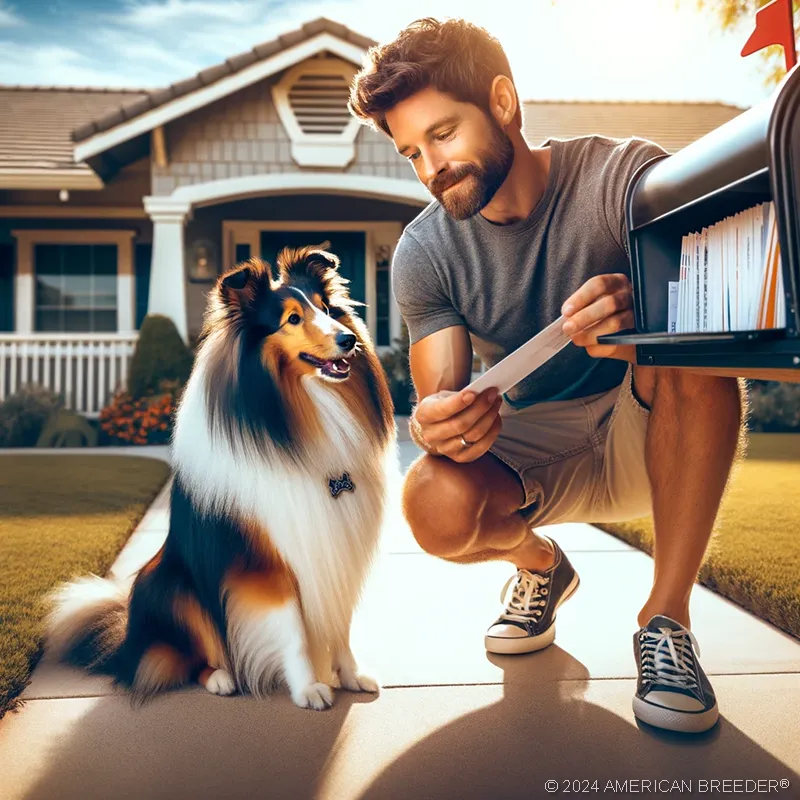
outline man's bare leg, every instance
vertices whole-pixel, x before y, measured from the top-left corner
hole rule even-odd
[[[705,376],[666,368],[634,367],[635,393],[652,408],[645,445],[646,464],[652,492],[655,534],[654,583],[649,597],[638,616],[638,624],[643,627],[654,614],[663,614],[690,628],[689,598],[705,553],[736,452],[742,424],[742,406],[739,385],[735,378]]]
[[[468,563],[491,560],[509,561],[519,568],[544,571],[553,565],[555,554],[551,542],[534,531],[519,512],[525,498],[519,478],[509,467],[488,452],[474,462],[460,464],[443,457],[424,455],[411,466],[404,483],[403,498],[404,514],[419,544],[429,553],[456,563]]]

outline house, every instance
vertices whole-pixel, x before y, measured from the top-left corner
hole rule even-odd
[[[219,272],[254,254],[272,261],[281,246],[328,242],[341,260],[352,294],[367,305],[362,311],[378,348],[390,347],[402,328],[390,287],[389,269],[393,249],[404,227],[431,198],[386,137],[359,124],[347,111],[348,86],[372,41],[333,21],[317,19],[178,83],[154,91],[0,86],[0,400],[30,380],[66,393],[68,405],[90,415],[97,413],[124,375],[141,320],[147,312],[168,315],[188,342],[200,329],[207,290]],[[526,102],[525,134],[532,143],[596,132],[614,136],[643,136],[675,151],[744,111],[725,104]]]

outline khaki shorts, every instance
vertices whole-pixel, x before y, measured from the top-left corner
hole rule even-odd
[[[645,439],[650,410],[634,396],[632,389],[633,368],[630,364],[622,384],[610,391],[577,399],[536,404],[528,408],[516,409],[503,402],[500,412],[503,422],[502,432],[490,451],[517,474],[524,489],[525,499],[521,512],[533,526],[567,522],[613,522],[645,516],[651,514],[651,493],[645,463]]]

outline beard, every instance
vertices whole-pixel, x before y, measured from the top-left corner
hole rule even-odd
[[[457,220],[465,220],[475,215],[488,205],[507,177],[513,163],[514,155],[513,144],[505,132],[492,119],[491,138],[488,146],[478,153],[478,163],[460,165],[439,175],[429,183],[428,188],[431,193],[440,203],[448,215]],[[460,181],[464,181],[459,186],[449,189]]]

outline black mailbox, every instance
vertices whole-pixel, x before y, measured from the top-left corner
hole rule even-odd
[[[598,338],[601,343],[637,345],[637,363],[663,366],[710,367],[745,370],[800,368],[800,116],[800,68],[795,67],[783,80],[771,97],[676,153],[651,160],[639,169],[628,186],[625,209],[636,329]],[[668,283],[679,279],[682,236],[768,200],[775,203],[786,303],[786,328],[712,333],[667,333]]]

